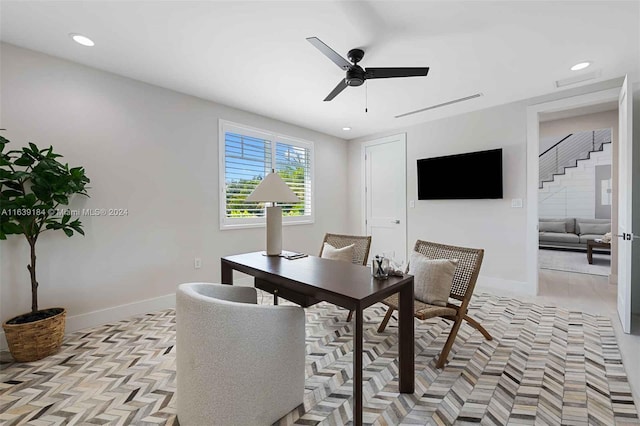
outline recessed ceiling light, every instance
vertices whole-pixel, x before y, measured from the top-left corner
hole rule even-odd
[[[583,62],[582,62],[575,65],[570,68],[572,71],[576,71],[584,69],[590,66],[591,64],[591,62],[587,61]]]
[[[350,131],[351,129],[351,127],[343,127],[342,130],[346,131]]]
[[[74,33],[72,33],[68,35],[76,42],[84,46],[91,47],[95,45],[95,43],[89,38],[83,35]]]

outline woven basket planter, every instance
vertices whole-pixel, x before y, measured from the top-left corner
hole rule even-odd
[[[11,324],[17,317],[9,320],[2,324],[11,354],[16,361],[21,362],[29,362],[39,360],[55,353],[60,349],[64,335],[66,315],[66,310],[63,308],[53,308],[48,311],[60,311],[49,317],[36,321],[20,324]]]

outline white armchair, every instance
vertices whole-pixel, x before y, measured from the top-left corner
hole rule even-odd
[[[304,310],[296,306],[277,306],[257,305],[257,296],[255,288],[205,283],[188,283],[179,285],[176,298],[177,416],[182,426],[221,425],[270,425],[303,402],[305,366],[305,325]]]

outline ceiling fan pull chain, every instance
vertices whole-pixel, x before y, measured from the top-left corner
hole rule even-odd
[[[368,82],[365,81],[365,113],[368,113]]]

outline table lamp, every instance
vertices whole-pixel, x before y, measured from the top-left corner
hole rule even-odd
[[[266,240],[267,244],[266,254],[269,256],[280,256],[282,249],[282,211],[281,206],[277,206],[276,202],[294,203],[301,202],[296,195],[282,179],[278,174],[272,171],[260,183],[246,199],[247,202],[271,202],[272,205],[266,207]]]

